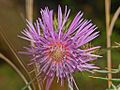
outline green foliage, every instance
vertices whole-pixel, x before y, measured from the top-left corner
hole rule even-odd
[[[96,72],[104,74],[105,72],[105,74],[110,73],[116,73],[114,74],[119,73],[120,73],[120,63],[117,69],[112,69],[112,72],[110,72],[106,70],[94,70],[94,72]],[[106,80],[106,81],[110,80],[114,82],[119,82],[120,84],[120,78],[113,78],[111,79],[100,77],[89,76],[96,79]],[[111,87],[111,88],[105,90],[120,90],[120,85],[119,83],[116,87],[113,83]]]
[[[116,86],[113,84],[112,84],[111,88],[105,90],[120,90],[120,84]]]
[[[117,69],[112,69],[112,72],[110,72],[106,70],[94,70],[94,72],[103,73],[119,73],[120,71],[120,64]]]

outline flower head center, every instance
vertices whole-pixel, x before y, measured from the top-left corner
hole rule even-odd
[[[51,55],[53,59],[57,61],[61,60],[64,56],[64,50],[63,52],[62,48],[58,47],[57,46],[55,50],[53,50],[52,55]]]
[[[59,62],[59,61],[63,60],[63,59],[65,56],[67,52],[66,49],[62,43],[54,43],[53,45],[52,43],[52,48],[50,54],[50,58],[51,56],[52,60]]]

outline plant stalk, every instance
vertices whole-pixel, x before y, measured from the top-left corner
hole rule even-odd
[[[107,48],[110,48],[111,47],[111,42],[110,29],[110,7],[111,1],[109,0],[105,0],[105,7],[106,21],[106,32],[107,44]],[[112,67],[111,56],[111,49],[109,49],[107,52],[107,63],[108,71],[111,72],[112,70],[111,65]],[[111,82],[112,77],[112,73],[108,73],[108,80],[109,78],[108,83],[108,87],[110,88],[112,84],[112,80]]]
[[[26,0],[26,17],[28,20],[29,21],[32,23],[33,21],[33,4],[34,0]],[[37,75],[39,72],[39,67],[37,63],[36,63],[34,67],[35,68],[36,68],[35,73],[36,77],[37,76]],[[41,90],[41,88],[40,81],[36,78],[37,82],[37,83],[39,90]],[[31,44],[34,48],[35,46],[33,42],[31,42]]]

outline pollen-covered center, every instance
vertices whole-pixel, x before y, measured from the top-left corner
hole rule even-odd
[[[59,43],[55,43],[51,45],[51,52],[49,53],[50,57],[51,58],[53,59],[51,60],[58,61],[56,62],[62,61],[67,54],[67,51],[63,44]]]
[[[53,49],[53,52],[51,54],[52,59],[56,60],[57,61],[61,60],[64,56],[65,52],[64,53],[62,49],[64,48],[56,47],[54,51]]]

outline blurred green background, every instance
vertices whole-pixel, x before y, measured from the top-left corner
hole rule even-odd
[[[95,45],[100,45],[103,47],[101,48],[106,48],[106,39],[105,20],[105,12],[104,8],[105,8],[104,4],[104,0],[34,0],[34,10],[33,8],[34,13],[33,18],[34,16],[34,20],[40,15],[39,10],[40,12],[40,9],[46,7],[44,6],[48,6],[50,9],[54,9],[55,13],[57,10],[58,5],[61,5],[63,10],[64,10],[64,6],[67,5],[71,10],[70,18],[72,18],[76,15],[78,11],[80,11],[84,12],[84,18],[89,19],[90,19],[94,22],[93,23],[97,25],[101,35],[96,39],[91,43]],[[26,17],[25,10],[25,0],[0,0],[0,31],[2,31],[7,38],[9,42],[12,46],[14,49],[16,53],[21,50],[23,46],[28,44],[28,42],[21,39],[16,36],[21,33],[19,32],[24,29],[26,21],[25,22]],[[7,64],[4,60],[0,58],[0,90],[19,90],[25,85],[23,81],[17,73],[12,69],[10,65]],[[81,90],[105,90],[107,87],[107,82],[105,81],[94,79],[93,79],[88,76],[92,75],[92,74],[84,72],[80,73],[78,73],[74,75],[78,86],[80,89]],[[4,54],[4,55],[12,61],[23,73],[25,72],[21,67],[18,62],[16,58],[13,54],[8,46],[5,42],[4,39],[0,33],[0,53]],[[112,45],[114,45],[114,42],[120,42],[120,19],[119,17],[115,24],[115,26],[113,30],[112,39]],[[112,67],[115,68],[120,64],[120,48],[116,49],[112,49]],[[103,52],[103,57],[96,61],[94,63],[98,65],[101,69],[105,69],[106,67],[106,52]],[[120,4],[120,0],[111,0],[112,5],[111,6],[111,18],[112,16]],[[25,65],[29,59],[27,56],[23,56],[18,54],[18,57],[22,60]],[[107,76],[104,74],[94,74],[97,76]],[[119,77],[120,79],[120,75],[113,75],[113,77]],[[26,67],[29,69],[29,68],[27,65]]]

